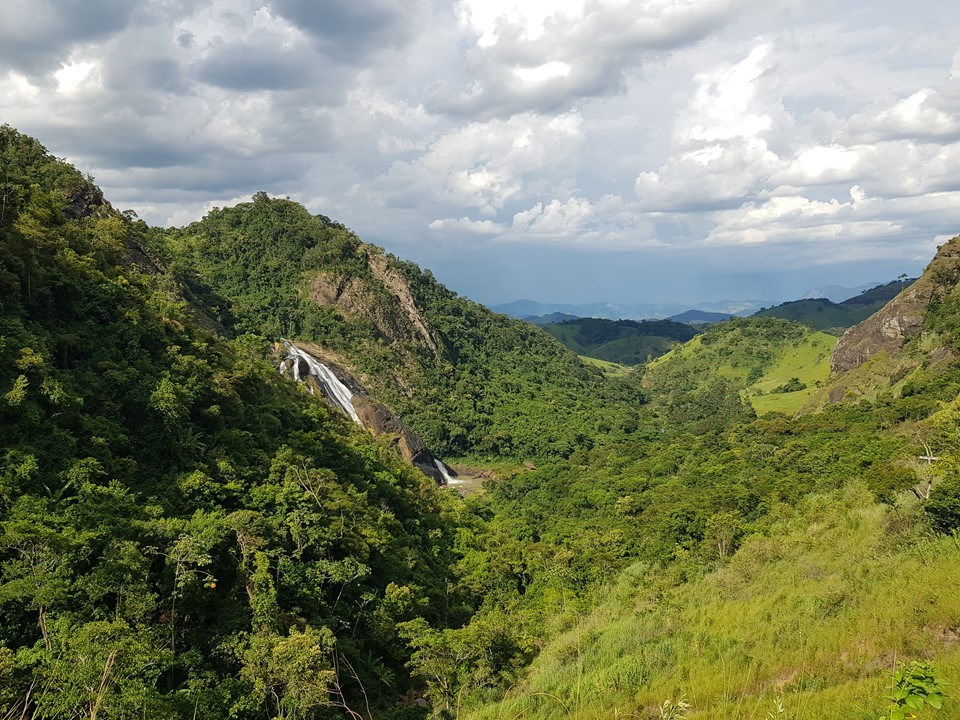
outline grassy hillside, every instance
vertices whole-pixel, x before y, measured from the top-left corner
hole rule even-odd
[[[680,395],[699,392],[712,382],[723,379],[739,390],[744,398],[758,414],[774,411],[792,413],[798,410],[829,374],[829,356],[837,338],[801,325],[775,318],[754,317],[734,320],[713,326],[703,334],[671,351],[648,366],[645,382],[654,390],[676,401]]]
[[[809,497],[797,506],[777,505],[760,520],[735,556],[700,578],[697,564],[683,561],[669,570],[636,564],[623,573],[598,609],[569,623],[569,628],[546,647],[524,681],[497,703],[460,716],[466,718],[570,718],[579,720],[661,717],[659,709],[667,699],[689,703],[685,716],[693,720],[780,717],[802,720],[876,719],[890,702],[885,700],[898,660],[924,658],[951,690],[960,684],[960,646],[957,642],[960,613],[960,545],[955,537],[918,537],[917,507],[909,503],[895,509],[877,504],[862,487],[853,486],[842,491]],[[950,698],[938,718],[960,715],[960,700]],[[678,572],[697,579],[675,586]]]
[[[600,369],[607,377],[625,377],[635,370],[627,366],[586,356],[580,356],[582,361],[586,364]]]
[[[544,329],[563,343],[565,347],[579,354],[623,365],[638,365],[665,354],[673,347],[694,337],[697,331],[687,324],[667,320],[647,320],[643,321],[619,320],[615,321],[597,318],[578,318],[558,323],[543,325]]]

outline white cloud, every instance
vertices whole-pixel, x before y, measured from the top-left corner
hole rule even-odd
[[[518,78],[524,82],[532,84],[544,82],[557,78],[564,78],[570,75],[571,67],[569,63],[557,61],[552,61],[533,67],[520,67],[514,68],[513,72]]]
[[[639,70],[644,62],[713,33],[753,3],[749,0],[569,0],[565,2],[506,2],[502,0],[462,0],[454,5],[462,26],[476,39],[468,55],[470,81],[440,81],[429,104],[436,111],[459,115],[506,115],[527,111],[553,112],[566,110],[589,98],[623,93],[629,75]]]
[[[88,85],[94,70],[97,66],[92,62],[76,62],[62,65],[61,69],[53,73],[57,83],[57,90],[61,93],[74,93]],[[95,77],[92,81],[96,82]]]
[[[402,199],[412,191],[420,194],[433,193],[434,199],[456,206],[477,208],[483,213],[496,214],[510,201],[537,185],[537,177],[546,172],[559,169],[577,150],[582,134],[582,122],[574,115],[545,118],[532,115],[519,115],[507,120],[493,120],[482,123],[472,123],[440,135],[417,160],[396,162],[375,185],[380,191]]]
[[[506,227],[488,220],[473,220],[467,217],[458,218],[436,219],[429,223],[428,227],[432,230],[439,230],[480,235],[497,235],[502,233]]]
[[[573,235],[581,231],[585,223],[593,217],[593,209],[591,203],[583,198],[571,198],[562,203],[556,199],[552,200],[545,206],[539,202],[530,209],[519,212],[514,215],[512,225],[514,229],[538,235],[548,235],[554,237],[563,237]]]
[[[717,143],[681,151],[655,171],[643,171],[637,177],[633,187],[642,207],[648,211],[706,210],[734,202],[739,203],[763,189],[768,179],[781,165],[781,159],[770,150],[762,140],[737,138],[725,143]]]
[[[680,141],[721,141],[736,138],[754,138],[769,130],[773,122],[770,115],[757,111],[754,107],[758,94],[757,81],[769,67],[770,43],[756,46],[745,59],[732,65],[697,74],[694,79],[697,87],[678,126],[678,133]]]

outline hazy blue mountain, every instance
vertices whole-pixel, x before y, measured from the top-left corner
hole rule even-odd
[[[545,315],[533,316],[527,316],[519,318],[536,325],[542,326],[550,324],[562,323],[579,319],[579,316],[566,313],[556,312]]]
[[[734,315],[727,313],[722,313],[710,312],[699,310],[688,310],[684,312],[673,316],[669,319],[676,322],[691,324],[710,324],[731,319]]]
[[[836,285],[829,285],[809,290],[799,299],[827,299],[834,303],[840,303],[861,293],[882,284],[879,282],[870,282],[853,287],[847,287]]]
[[[649,303],[627,304],[603,303],[570,304],[554,303],[543,303],[527,299],[523,299],[490,307],[494,311],[518,318],[526,319],[560,313],[577,317],[588,317],[613,320],[629,320],[668,319],[690,310],[741,316],[747,316],[766,306],[776,304],[768,301],[726,300],[693,304],[669,303]]]

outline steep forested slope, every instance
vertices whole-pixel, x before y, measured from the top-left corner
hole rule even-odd
[[[204,329],[175,275],[149,256],[146,226],[113,210],[86,177],[48,155],[41,145],[5,126],[0,129],[0,471],[0,717],[300,717],[341,716],[334,704],[363,704],[362,688],[373,703],[390,706],[405,687],[407,650],[396,623],[423,616],[438,626],[464,619],[469,611],[451,584],[453,522],[442,492],[323,403],[301,392],[265,362],[266,343],[250,335],[229,343]]]
[[[361,241],[342,226],[321,216],[312,216],[297,203],[260,194],[251,202],[212,212],[200,222],[158,237],[172,263],[191,269],[200,284],[209,284],[227,303],[236,329],[308,340],[340,355],[343,361],[362,375],[364,384],[401,414],[434,450],[446,455],[473,455],[522,458],[567,455],[631,424],[642,397],[635,383],[608,381],[600,371],[585,365],[542,330],[497,314],[455,295],[414,264],[402,262]]]

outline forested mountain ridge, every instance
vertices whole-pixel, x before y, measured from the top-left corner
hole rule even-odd
[[[199,321],[177,273],[151,250],[150,228],[106,204],[88,178],[47,154],[41,145],[6,126],[0,128],[0,502],[0,717],[315,717],[358,702],[390,707],[409,682],[405,665],[410,653],[397,625],[420,617],[440,626],[469,618],[471,601],[454,584],[454,519],[447,495],[323,402],[302,392],[266,362],[267,346],[263,338],[242,334],[230,343]]]
[[[839,335],[843,331],[863,321],[879,310],[898,294],[913,283],[916,278],[904,278],[871,288],[857,295],[837,303],[825,298],[810,298],[783,303],[777,306],[758,311],[754,316],[778,317],[802,323],[815,329]]]
[[[565,347],[581,355],[629,366],[641,364],[660,356],[679,343],[692,339],[697,331],[689,325],[671,320],[610,320],[598,318],[574,318],[555,323],[541,324],[544,329],[563,343]]]
[[[608,380],[600,371],[587,366],[546,333],[526,323],[498,315],[445,289],[431,274],[363,242],[339,224],[321,216],[313,216],[297,203],[260,194],[251,202],[212,211],[203,220],[183,228],[155,233],[154,239],[164,256],[222,298],[231,316],[223,320],[237,330],[310,341],[337,354],[375,394],[403,417],[436,453],[446,456],[467,455],[518,459],[568,455],[635,424],[636,408],[644,399],[636,382]]]

